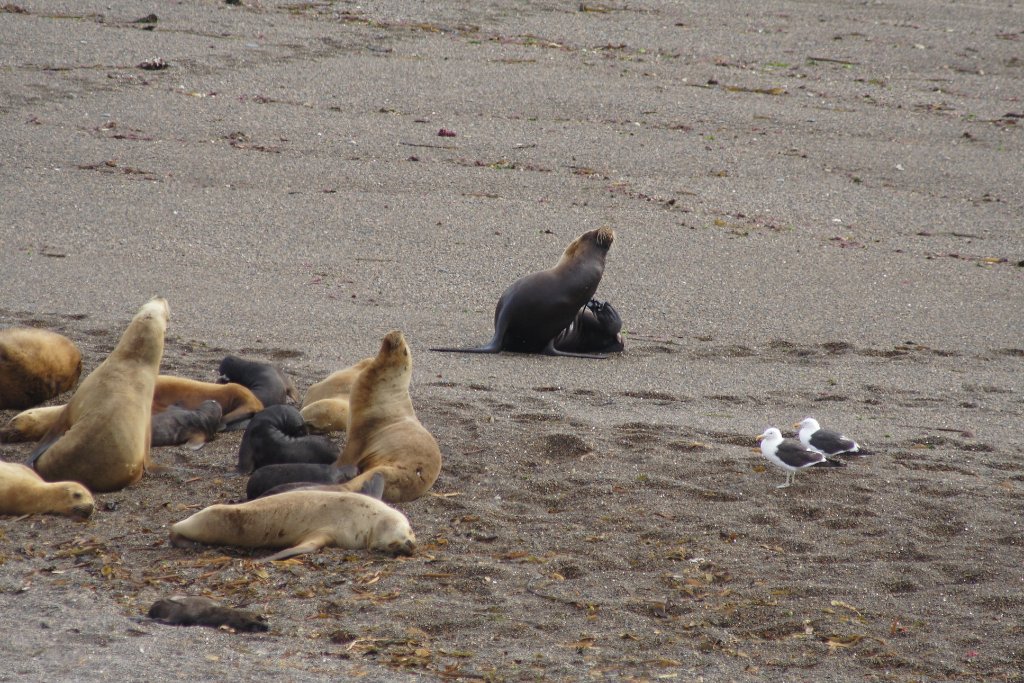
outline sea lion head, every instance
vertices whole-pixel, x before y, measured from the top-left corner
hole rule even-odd
[[[94,498],[86,487],[76,482],[67,481],[53,484],[55,490],[59,491],[63,500],[62,505],[63,511],[74,518],[83,520],[89,518],[94,510]]]
[[[613,229],[609,227],[603,227],[589,232],[584,236],[593,239],[594,243],[606,250],[610,248],[614,240],[615,234]]]
[[[416,546],[416,538],[405,516],[399,513],[395,515],[389,515],[380,519],[375,526],[371,538],[371,547],[396,556],[400,555],[409,556],[414,554]]]
[[[608,227],[602,227],[597,229],[589,231],[581,235],[568,245],[563,253],[561,260],[563,262],[570,260],[585,252],[585,250],[591,247],[596,247],[602,255],[606,254],[610,248],[614,240],[615,234],[613,229]]]
[[[154,297],[141,308],[138,314],[139,318],[154,318],[162,320],[166,324],[169,320],[169,306],[166,300],[162,297]]]
[[[402,332],[397,330],[393,330],[384,336],[375,364],[379,366],[383,365],[396,366],[406,370],[411,370],[412,364],[411,354],[409,348]]]

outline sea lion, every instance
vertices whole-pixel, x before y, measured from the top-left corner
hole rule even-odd
[[[207,400],[213,400],[220,404],[223,414],[220,425],[229,430],[245,427],[245,422],[253,415],[263,410],[263,405],[249,389],[236,383],[218,384],[161,374],[156,379],[152,409],[154,415],[165,411],[172,405],[195,411]],[[64,405],[34,408],[24,411],[13,417],[0,432],[0,442],[39,441],[57,420]]]
[[[380,501],[358,493],[342,491],[295,490],[234,505],[220,504],[212,505],[173,525],[170,534],[170,542],[177,547],[191,547],[196,542],[209,545],[227,545],[251,548],[286,548],[263,561],[274,561],[332,546],[351,549],[366,548],[393,554],[411,555],[415,549],[415,536],[404,514]]]
[[[419,497],[433,485],[440,471],[441,453],[436,440],[417,419],[409,393],[412,370],[411,353],[401,331],[392,331],[385,336],[377,356],[359,375],[353,387],[350,399],[351,409],[346,445],[337,462],[338,467],[356,466],[361,474],[336,488],[358,492],[375,473],[382,474],[386,483],[382,499],[388,503],[410,501]]]
[[[308,427],[313,431],[324,433],[339,431],[346,431],[350,412],[349,397],[353,385],[360,372],[374,360],[370,357],[344,369],[336,371],[320,382],[313,385],[308,389],[302,403],[301,413]]]
[[[222,409],[218,401],[206,400],[195,411],[175,405],[168,406],[166,410],[152,415],[151,446],[156,447],[186,444],[193,450],[201,449],[205,443],[214,439],[221,425]]]
[[[254,470],[248,480],[246,492],[248,500],[253,500],[280,486],[296,483],[308,485],[345,483],[358,475],[358,469],[353,466],[339,467],[333,464],[303,463],[269,464]]]
[[[225,627],[236,631],[255,632],[266,632],[269,627],[262,617],[243,610],[225,607],[206,597],[176,595],[169,598],[157,600],[149,609],[147,617],[170,625],[191,626],[196,625],[217,628]]]
[[[601,353],[620,352],[625,348],[621,334],[622,322],[620,316],[610,303],[591,299],[577,314],[572,323],[557,336],[554,343],[557,350],[578,353]]]
[[[28,441],[39,441],[58,420],[66,405],[35,407],[19,413],[9,420],[3,429],[0,429],[0,442],[10,443]]]
[[[37,513],[49,513],[66,515],[81,519],[89,518],[94,509],[94,499],[90,492],[78,482],[66,481],[47,483],[33,469],[18,463],[0,462],[0,515],[19,515]]]
[[[562,351],[556,348],[554,343],[557,336],[570,325],[584,306],[593,296],[603,275],[606,257],[614,238],[614,230],[604,227],[586,232],[568,245],[557,264],[552,268],[527,275],[515,281],[503,293],[497,303],[494,316],[495,334],[487,345],[474,348],[432,348],[436,351],[486,353],[496,353],[503,351],[598,358],[603,356]]]
[[[150,466],[151,416],[154,388],[163,352],[169,309],[165,298],[155,298],[141,307],[109,356],[84,379],[53,425],[30,456],[29,463],[47,481],[66,480],[78,481],[94,492],[115,491],[137,481]]]
[[[292,380],[279,368],[269,363],[244,359],[229,354],[220,362],[218,383],[235,382],[248,388],[258,397],[265,407],[281,404],[298,402],[298,392]]]
[[[340,451],[338,446],[325,437],[308,433],[301,415],[297,409],[290,405],[281,404],[268,407],[252,418],[243,435],[239,449],[238,471],[244,474],[271,464],[290,463],[311,463],[330,464],[338,458]]]
[[[191,410],[197,410],[205,401],[212,400],[219,402],[223,413],[222,424],[228,429],[232,429],[265,408],[263,402],[247,387],[235,382],[217,383],[205,382],[176,376],[160,375],[157,379],[154,395],[153,406],[153,414],[165,411],[169,406],[174,405]]]
[[[73,388],[78,380],[82,369],[82,356],[75,344],[67,337],[47,330],[31,328],[7,328],[0,331],[0,409],[28,409]]]

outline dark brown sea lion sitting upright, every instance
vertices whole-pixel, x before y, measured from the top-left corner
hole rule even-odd
[[[219,367],[219,383],[235,382],[249,388],[266,407],[288,403],[297,403],[299,399],[298,392],[292,380],[279,368],[269,363],[249,360],[228,354],[222,361]]]
[[[505,351],[586,357],[602,357],[558,350],[555,345],[555,338],[569,326],[594,294],[602,277],[607,254],[614,239],[614,230],[604,227],[586,232],[568,245],[557,264],[552,268],[527,275],[512,283],[500,297],[495,310],[494,320],[495,334],[487,345],[474,348],[433,348],[434,351],[493,353]]]
[[[620,316],[610,303],[592,299],[579,312],[571,324],[556,337],[555,348],[560,351],[580,353],[601,353],[620,352],[625,348],[621,334],[622,322]]]
[[[55,332],[31,328],[7,328],[0,331],[0,409],[27,409],[35,406],[73,388],[80,375],[82,367],[81,353],[71,340]]]

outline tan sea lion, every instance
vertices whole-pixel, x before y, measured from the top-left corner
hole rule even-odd
[[[264,559],[268,561],[279,560],[331,546],[353,549],[366,548],[393,554],[411,555],[415,548],[415,537],[405,515],[378,500],[355,492],[339,491],[295,490],[234,505],[220,504],[212,505],[173,525],[170,534],[171,543],[178,547],[190,547],[195,542],[210,545],[226,545],[250,548],[286,548]]]
[[[265,408],[260,400],[249,388],[237,383],[211,383],[175,376],[159,375],[156,382],[152,409],[154,414],[166,410],[168,406],[174,405],[191,410],[197,410],[206,400],[213,400],[220,404],[223,413],[222,422],[229,428],[251,417]]]
[[[552,268],[527,275],[515,281],[503,292],[496,306],[494,318],[495,331],[491,341],[484,346],[473,348],[432,348],[435,351],[486,353],[496,353],[503,351],[596,358],[604,356],[562,351],[555,347],[556,337],[571,324],[583,307],[591,300],[602,278],[606,257],[615,236],[611,228],[604,227],[586,232],[568,245],[557,264]]]
[[[0,409],[27,409],[44,402],[74,387],[82,371],[82,356],[76,345],[67,337],[47,330],[30,328],[7,328],[0,331]]]
[[[0,462],[0,515],[17,515],[37,513],[49,513],[66,515],[82,519],[88,518],[94,510],[94,499],[90,492],[78,482],[66,481],[47,483],[35,471],[24,465],[17,463]]]
[[[387,502],[411,501],[421,496],[437,479],[441,465],[441,453],[436,440],[417,419],[409,393],[412,370],[411,354],[401,331],[391,331],[384,337],[378,355],[360,373],[353,387],[350,399],[351,409],[346,446],[337,462],[338,467],[355,465],[360,475],[336,488],[352,491],[359,491],[375,473],[383,474],[385,481],[383,500]]]
[[[169,311],[166,299],[156,298],[143,305],[130,323],[112,352],[80,385],[54,424],[30,456],[29,462],[47,481],[66,480],[79,481],[95,493],[118,490],[138,480],[150,465],[151,411],[155,384],[162,356]]]
[[[0,429],[0,442],[10,443],[28,441],[40,441],[60,417],[65,405],[35,407],[19,413],[9,420],[3,429]]]
[[[347,430],[350,411],[349,398],[353,384],[362,370],[372,362],[374,358],[368,357],[353,365],[333,373],[320,382],[311,386],[307,391],[302,404],[301,414],[308,427],[316,432],[325,433]]]
[[[172,405],[191,410],[198,410],[206,400],[215,400],[221,407],[222,413],[221,424],[228,429],[236,428],[253,415],[263,410],[263,405],[249,389],[236,383],[219,384],[160,374],[155,383],[152,411],[154,416],[165,411]],[[64,405],[33,408],[15,415],[0,432],[0,442],[39,441],[57,420]]]

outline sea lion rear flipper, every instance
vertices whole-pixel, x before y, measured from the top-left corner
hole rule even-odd
[[[67,406],[65,407],[50,428],[31,452],[25,464],[34,469],[37,462],[51,446],[53,446],[64,434],[69,429],[70,425]]]
[[[298,555],[313,552],[328,545],[333,539],[329,534],[322,532],[316,532],[300,543],[290,548],[281,551],[273,555],[263,558],[261,562],[268,562],[282,560]]]
[[[561,351],[556,349],[554,345],[555,340],[554,338],[548,342],[548,343],[542,351],[542,355],[557,356],[563,356],[580,358],[604,360],[608,358],[608,355],[596,354],[589,354]]]
[[[471,353],[490,354],[496,354],[501,351],[500,346],[495,340],[493,340],[485,346],[469,348],[448,348],[432,347],[428,350],[438,352]]]
[[[381,501],[385,486],[385,481],[384,476],[378,472],[373,474],[371,478],[364,482],[358,492]]]

